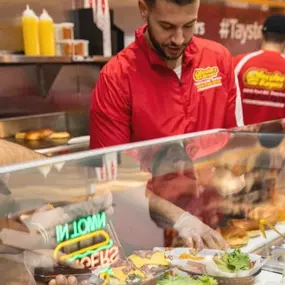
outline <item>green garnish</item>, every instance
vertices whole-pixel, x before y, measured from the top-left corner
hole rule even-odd
[[[183,277],[176,275],[175,276],[167,275],[166,277],[162,279],[157,282],[157,285],[218,285],[218,283],[214,278],[207,276],[202,276],[197,278]]]
[[[213,278],[209,276],[202,276],[199,278],[200,282],[203,282],[200,284],[209,285],[218,285],[217,279],[216,281],[214,278]]]
[[[225,272],[234,273],[241,270],[249,270],[251,267],[251,262],[248,254],[243,253],[238,249],[237,249],[230,253],[224,253],[219,257],[215,257],[214,260],[217,266],[218,266],[220,270]]]

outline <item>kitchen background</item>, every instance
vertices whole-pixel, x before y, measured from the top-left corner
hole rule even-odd
[[[0,65],[0,118],[60,111],[81,110],[87,117],[90,96],[102,65],[96,64],[73,64],[68,65],[54,64]],[[243,3],[235,3],[231,1],[209,1],[202,1],[200,17],[197,27],[197,34],[223,43],[235,54],[242,52],[252,51],[258,48],[261,35],[260,26],[269,11],[267,7],[254,6]],[[0,0],[0,52],[5,53],[20,53],[23,49],[23,45],[21,25],[21,15],[28,1],[20,0]],[[141,25],[142,23],[137,7],[137,0],[110,0],[109,3],[114,15],[114,23],[119,34],[123,31],[123,43],[113,43],[117,46],[112,50],[114,54],[125,45],[133,41],[135,28]],[[52,0],[48,1],[28,0],[30,7],[39,15],[44,7],[49,12],[55,23],[72,20],[70,10],[83,7],[82,0]],[[93,27],[85,23],[80,28],[82,33],[87,30],[92,32]],[[213,5],[210,10],[207,5]],[[98,41],[102,40],[98,34]],[[120,38],[117,33],[116,39]],[[253,8],[248,10],[243,8]],[[77,28],[80,23],[76,23]]]

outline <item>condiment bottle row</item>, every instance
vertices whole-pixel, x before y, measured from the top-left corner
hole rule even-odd
[[[46,10],[43,11],[39,18],[32,9],[28,5],[22,16],[22,22],[24,45],[25,54],[29,56],[77,56],[87,57],[89,54],[89,41],[83,40],[74,40],[74,23],[64,23],[54,24],[53,20]]]

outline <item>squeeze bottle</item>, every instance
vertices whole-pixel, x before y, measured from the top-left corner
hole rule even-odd
[[[40,52],[42,56],[55,56],[56,53],[55,48],[55,42],[54,25],[53,20],[47,12],[48,11],[44,10],[43,11],[40,17],[39,26],[39,30],[40,48]]]
[[[39,36],[39,22],[38,18],[32,9],[27,5],[26,9],[23,14],[22,19],[22,28],[23,32],[24,46],[25,54],[28,55],[32,56],[36,56],[40,55]]]

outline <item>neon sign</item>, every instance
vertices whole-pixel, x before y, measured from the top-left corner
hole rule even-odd
[[[107,267],[118,261],[119,257],[119,248],[114,243],[105,229],[107,225],[105,212],[101,212],[101,213],[76,220],[71,223],[67,223],[63,225],[58,225],[56,228],[56,240],[58,244],[55,249],[53,255],[55,259],[60,259],[61,261],[78,262],[88,268],[94,269],[98,267]],[[88,241],[90,245],[84,248],[81,248],[71,253],[61,256],[60,252],[64,251],[64,248],[71,246],[76,246],[79,242]],[[92,244],[94,238],[100,240]]]

